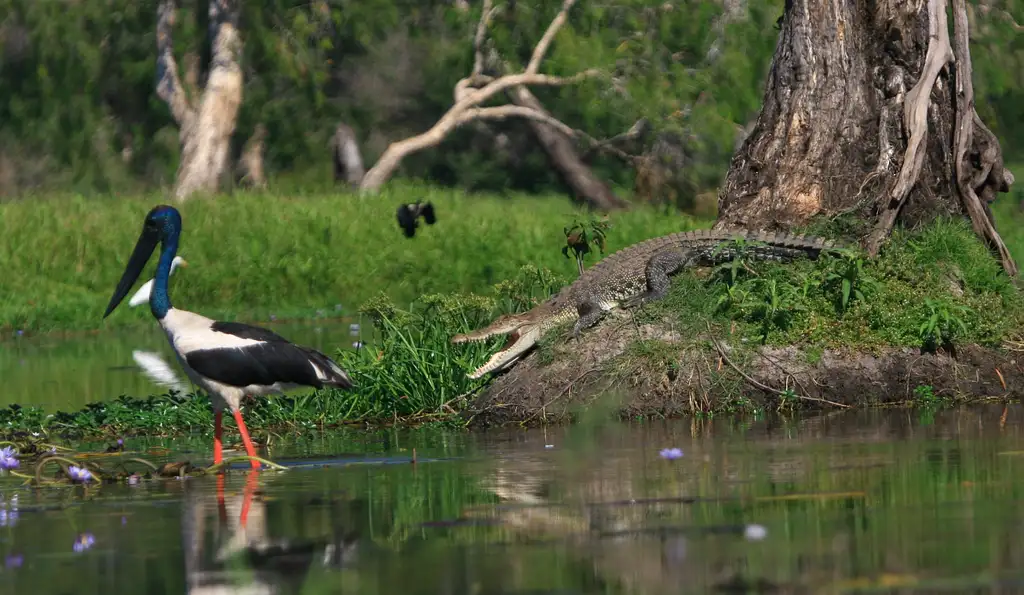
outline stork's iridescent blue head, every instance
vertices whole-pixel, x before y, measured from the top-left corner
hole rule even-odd
[[[182,219],[177,209],[167,205],[158,205],[149,212],[144,220],[142,232],[137,242],[123,274],[112,296],[103,318],[108,316],[121,302],[128,293],[140,275],[158,243],[162,244],[162,251],[154,282],[154,289],[151,293],[150,304],[154,314],[161,319],[170,307],[167,286],[171,263],[177,250],[177,246],[182,227]]]

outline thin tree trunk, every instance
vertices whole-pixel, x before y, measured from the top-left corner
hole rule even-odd
[[[946,0],[882,0],[868,4],[840,0],[823,3],[788,1],[760,115],[753,130],[734,157],[719,198],[718,229],[733,226],[784,230],[808,223],[816,217],[853,214],[864,224],[859,237],[870,254],[876,252],[897,221],[912,226],[943,214],[970,215],[977,231],[998,251],[1009,274],[1017,269],[994,229],[987,209],[976,207],[977,196],[993,199],[996,192],[1007,192],[1013,176],[1004,169],[997,139],[979,128],[956,137],[967,142],[961,154],[954,145],[954,130],[966,120],[979,123],[972,102],[957,98],[970,83],[969,54],[955,56],[966,63],[954,71],[946,17]],[[960,168],[971,185],[957,184]],[[973,200],[965,190],[968,185],[976,195]],[[957,163],[958,153],[967,157]]]
[[[239,12],[238,0],[210,0],[209,9],[210,23],[213,45],[210,69],[205,88],[202,94],[194,127],[184,140],[181,162],[178,169],[175,198],[181,202],[197,191],[212,192],[217,190],[229,161],[231,138],[235,129],[239,107],[241,103],[243,76],[238,62],[242,47],[242,41],[237,27]]]
[[[239,65],[242,43],[238,29],[239,7],[238,0],[209,0],[209,34],[212,40],[211,66],[205,87],[200,94],[194,87],[198,82],[198,64],[195,53],[188,54],[185,85],[180,77],[173,51],[173,28],[176,20],[177,4],[175,0],[162,0],[158,8],[157,37],[157,95],[167,103],[178,126],[182,149],[174,195],[177,201],[182,202],[195,192],[214,192],[228,170],[231,138],[235,128],[242,95],[242,73]]]

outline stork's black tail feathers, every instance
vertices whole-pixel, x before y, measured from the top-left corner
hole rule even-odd
[[[325,378],[320,379],[322,386],[346,389],[354,388],[355,385],[347,373],[332,359],[326,355],[312,348],[304,348],[310,359],[318,367],[323,371]]]

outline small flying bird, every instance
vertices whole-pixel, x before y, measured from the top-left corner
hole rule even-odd
[[[421,215],[428,225],[432,225],[437,222],[431,202],[423,203],[417,202],[415,203],[403,204],[398,207],[396,215],[399,225],[403,230],[405,236],[411,238],[415,236],[415,231],[419,224],[418,219]]]
[[[245,395],[264,396],[299,386],[353,388],[353,382],[338,364],[319,351],[292,343],[270,330],[241,323],[216,321],[192,312],[175,308],[171,304],[168,289],[171,264],[176,254],[182,229],[182,220],[179,211],[172,206],[158,205],[147,214],[142,231],[104,314],[104,319],[123,301],[159,243],[161,251],[149,302],[152,313],[166,333],[169,341],[189,379],[207,392],[211,399],[215,415],[214,464],[222,462],[222,413],[226,407],[234,417],[248,455],[255,458],[255,451],[240,411],[240,402]],[[260,464],[253,459],[252,466],[258,469]]]
[[[153,279],[149,279],[129,300],[129,307],[136,307],[143,303],[147,303],[152,289]],[[178,267],[187,267],[188,263],[185,259],[179,256],[175,256],[171,264],[170,270],[169,274],[173,274]]]

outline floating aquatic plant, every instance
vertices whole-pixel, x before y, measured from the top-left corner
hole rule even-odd
[[[93,479],[93,475],[87,468],[74,465],[68,467],[68,475],[72,481],[85,483]]]
[[[6,446],[2,449],[0,449],[0,469],[9,470],[17,468],[20,463],[17,457],[17,450],[11,446]]]
[[[94,536],[90,533],[82,533],[76,537],[73,547],[73,551],[76,553],[81,553],[91,548],[95,542]]]

